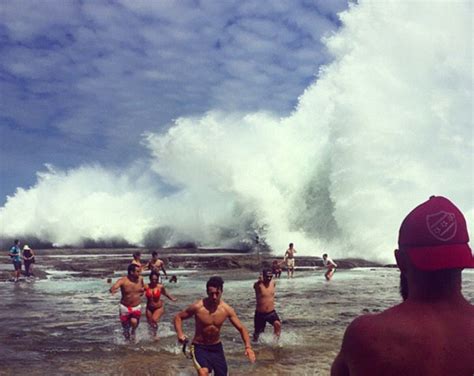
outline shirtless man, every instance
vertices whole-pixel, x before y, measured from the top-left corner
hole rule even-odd
[[[120,288],[122,296],[119,307],[119,316],[122,326],[124,336],[126,340],[135,340],[135,333],[138,326],[141,315],[141,298],[144,293],[144,283],[142,278],[140,275],[140,268],[135,264],[133,263],[128,266],[128,275],[119,279],[109,290],[111,294],[115,294]]]
[[[329,258],[327,253],[324,253],[322,257],[323,261],[323,265],[327,268],[325,275],[324,275],[327,281],[330,281],[335,272],[337,265],[331,258]]]
[[[254,288],[256,296],[256,309],[254,319],[254,329],[253,340],[258,342],[259,335],[264,332],[267,321],[274,327],[274,334],[277,339],[279,338],[281,331],[281,321],[275,310],[275,306],[274,302],[276,282],[271,278],[273,277],[272,270],[268,269],[264,269],[258,281],[254,283]]]
[[[147,267],[148,270],[154,271],[159,274],[161,269],[167,280],[168,278],[164,265],[164,261],[160,259],[158,259],[158,255],[157,251],[153,251],[152,254],[152,259],[148,262]]]
[[[133,259],[131,262],[131,264],[137,265],[139,268],[141,273],[143,269],[143,265],[141,261],[141,252],[139,251],[134,251],[132,255]]]
[[[183,332],[182,325],[182,321],[195,316],[195,332],[191,347],[194,365],[197,370],[199,376],[206,376],[213,371],[215,376],[226,376],[228,372],[227,365],[222,345],[220,339],[220,330],[225,320],[229,319],[233,326],[238,330],[245,345],[245,354],[252,363],[255,362],[255,355],[252,349],[247,329],[243,325],[238,318],[234,309],[221,299],[223,288],[223,281],[221,277],[210,277],[206,285],[207,293],[207,298],[201,299],[196,302],[177,314],[174,319],[174,324],[179,342],[184,343],[188,340]]]
[[[402,303],[376,315],[365,315],[355,319],[346,330],[341,349],[332,366],[331,375],[335,376],[358,375],[391,375],[470,376],[474,375],[474,307],[464,297],[461,292],[463,268],[474,268],[474,258],[468,244],[469,240],[466,223],[463,214],[454,204],[444,197],[432,196],[429,200],[418,206],[404,219],[399,232],[399,249],[394,252],[400,272]]]
[[[294,249],[294,244],[290,242],[289,247],[286,251],[284,257],[285,262],[286,260],[287,270],[287,274],[288,278],[293,278],[295,263],[294,254],[296,253],[296,249]]]

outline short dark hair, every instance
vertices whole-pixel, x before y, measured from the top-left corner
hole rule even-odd
[[[138,265],[132,263],[130,264],[129,265],[127,269],[129,275],[135,272],[139,267]]]
[[[14,244],[18,244],[19,242],[18,238],[17,240],[16,238],[14,241]]]
[[[322,255],[323,259],[325,257],[328,257],[328,254],[326,253]]]
[[[262,271],[262,275],[264,276],[268,274],[273,274],[271,269],[267,268],[264,268]]]
[[[293,243],[289,243],[289,245],[291,248],[294,244]]]
[[[207,281],[206,285],[206,289],[209,289],[209,287],[214,287],[223,291],[223,286],[224,282],[222,278],[218,276],[213,276]]]
[[[152,254],[152,256],[157,256],[158,254],[158,252],[157,251],[153,251]]]
[[[149,277],[150,281],[151,281],[153,276],[156,276],[158,279],[159,282],[159,273],[157,273],[157,272],[153,270],[150,274]]]
[[[134,253],[133,251],[133,256],[134,258],[139,257],[141,256],[141,252],[139,251],[135,251]]]

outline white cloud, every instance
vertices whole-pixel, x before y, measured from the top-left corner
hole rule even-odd
[[[308,72],[324,59],[321,50],[310,51],[311,39],[321,31],[302,16],[305,7],[291,8],[283,1],[272,11],[257,3],[235,5],[232,22],[210,21],[205,10],[175,9],[170,3],[123,3],[133,19],[147,19],[148,24],[119,37],[109,36],[125,16],[118,10],[110,22],[98,16],[95,22],[104,24],[97,36],[100,46],[109,40],[116,47],[92,50],[85,57],[72,53],[80,67],[88,60],[86,74],[71,81],[81,92],[74,110],[55,124],[68,136],[97,135],[97,143],[120,158],[128,156],[117,145],[141,149],[133,140],[144,131],[152,165],[138,169],[146,178],[138,182],[128,169],[121,174],[99,167],[85,167],[43,175],[32,189],[18,191],[0,211],[3,234],[20,233],[47,234],[59,242],[78,242],[81,237],[122,236],[130,242],[143,243],[150,228],[173,226],[175,233],[166,240],[195,240],[206,245],[226,245],[249,236],[260,226],[267,226],[267,240],[276,251],[292,240],[303,253],[319,254],[323,248],[336,257],[352,255],[391,261],[399,224],[408,211],[434,193],[452,198],[467,214],[472,229],[473,144],[472,133],[472,72],[470,3],[376,2],[365,1],[342,15],[343,27],[325,41],[335,60],[319,72],[318,79],[301,94],[293,81],[304,83]],[[283,33],[274,26],[278,12],[286,12],[291,28]],[[35,220],[27,226],[14,216],[25,209]],[[163,14],[162,34],[154,31],[157,7]],[[183,112],[166,132],[162,127],[174,118],[176,101]],[[64,210],[78,200],[72,211],[77,219],[65,219]],[[46,214],[66,224],[55,231]],[[208,14],[217,17],[230,11],[227,5]],[[135,36],[142,44],[134,50],[126,46]],[[192,28],[179,32],[183,19],[191,22]],[[297,106],[291,115],[285,114],[299,95]],[[95,34],[87,31],[85,40],[92,41]],[[219,39],[221,46],[207,54]],[[199,39],[188,30],[200,30]],[[202,109],[215,108],[202,116]],[[124,39],[123,51],[116,48]],[[183,18],[173,18],[182,10]],[[188,42],[195,43],[188,51]]]

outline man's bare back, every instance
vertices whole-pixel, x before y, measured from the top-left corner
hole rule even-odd
[[[395,258],[400,271],[400,292],[404,302],[377,315],[365,315],[354,320],[346,330],[340,352],[333,364],[331,371],[332,376],[361,375],[387,375],[474,376],[474,307],[462,296],[462,270],[466,268],[474,268],[474,260],[470,246],[466,222],[462,212],[449,200],[440,196],[431,196],[429,200],[417,206],[405,217],[400,227],[398,241],[399,248],[395,250]]]
[[[378,375],[402,375],[406,376],[425,375],[435,376],[454,375],[472,376],[474,372],[474,359],[472,351],[474,347],[474,307],[464,300],[455,304],[443,302],[441,304],[405,302],[379,314],[362,316],[353,321],[346,332],[342,349],[333,366],[332,375],[372,375],[376,369]]]

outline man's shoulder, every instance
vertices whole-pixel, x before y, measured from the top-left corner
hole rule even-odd
[[[227,303],[225,301],[221,300],[219,305],[228,315],[233,314],[235,311],[232,306],[231,306]]]
[[[398,315],[396,314],[397,306],[380,313],[362,315],[353,320],[346,329],[345,337],[354,345],[362,345],[364,346],[373,342],[375,338],[386,334],[390,328],[392,323],[397,320]]]

